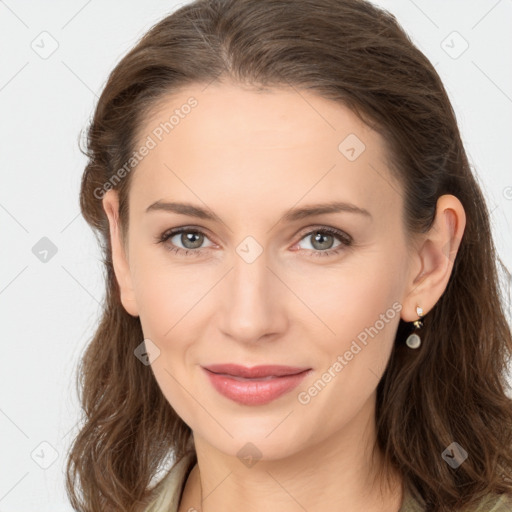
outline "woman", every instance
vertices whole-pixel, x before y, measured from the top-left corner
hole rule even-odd
[[[85,420],[68,456],[68,493],[75,510],[183,511],[251,510],[282,511],[511,511],[512,405],[506,393],[506,362],[512,350],[512,336],[503,311],[487,206],[470,169],[450,102],[436,71],[390,14],[362,0],[199,0],[183,7],[154,26],[112,72],[101,96],[88,133],[87,162],[80,197],[83,215],[100,236],[107,273],[105,308],[101,321],[81,364],[80,379]]]

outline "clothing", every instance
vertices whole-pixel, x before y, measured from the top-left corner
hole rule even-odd
[[[195,452],[188,452],[185,456],[176,463],[162,480],[157,485],[159,491],[157,495],[143,512],[178,512],[179,503],[189,474],[196,462]]]
[[[181,459],[169,472],[158,485],[159,489],[158,494],[145,510],[145,512],[178,512],[178,508],[182,493],[189,474],[196,463],[195,452],[189,452],[186,456]],[[507,498],[506,495],[490,495],[481,501],[478,507],[466,512],[512,512],[512,498]],[[403,504],[398,512],[426,512],[424,502],[415,500],[410,493],[406,491],[404,495]]]

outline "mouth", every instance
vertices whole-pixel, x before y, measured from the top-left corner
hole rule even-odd
[[[206,370],[212,373],[225,376],[242,380],[268,380],[273,378],[300,374],[311,369],[306,367],[295,367],[280,365],[263,365],[251,367],[252,368],[234,364],[217,364],[204,367]]]
[[[313,369],[307,368],[269,366],[248,368],[238,366],[234,368],[227,369],[227,365],[222,365],[221,372],[217,366],[202,367],[214,389],[223,396],[239,404],[249,406],[264,405],[288,393],[300,384],[305,377]]]

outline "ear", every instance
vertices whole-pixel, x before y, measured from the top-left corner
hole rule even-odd
[[[403,304],[401,316],[404,321],[411,322],[418,319],[415,307],[420,306],[423,310],[424,316],[433,308],[446,289],[465,228],[466,220],[464,209],[459,199],[452,195],[443,195],[437,200],[436,215],[432,226],[428,233],[421,236],[416,248],[411,253],[413,260],[411,267],[412,271],[408,283],[408,288]]]
[[[106,192],[102,200],[103,207],[108,218],[110,231],[110,237],[112,252],[113,267],[120,290],[120,297],[122,305],[129,314],[136,317],[138,316],[138,312],[128,260],[121,237],[119,221],[119,203],[117,191],[111,189]]]

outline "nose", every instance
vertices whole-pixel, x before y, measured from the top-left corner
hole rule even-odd
[[[242,343],[251,344],[256,343],[265,336],[277,335],[285,331],[288,321],[286,300],[290,301],[290,292],[279,278],[276,271],[272,269],[267,254],[264,250],[254,261],[249,262],[235,252],[233,260],[233,267],[225,278],[220,291],[222,295],[219,316],[219,326],[223,334]]]

